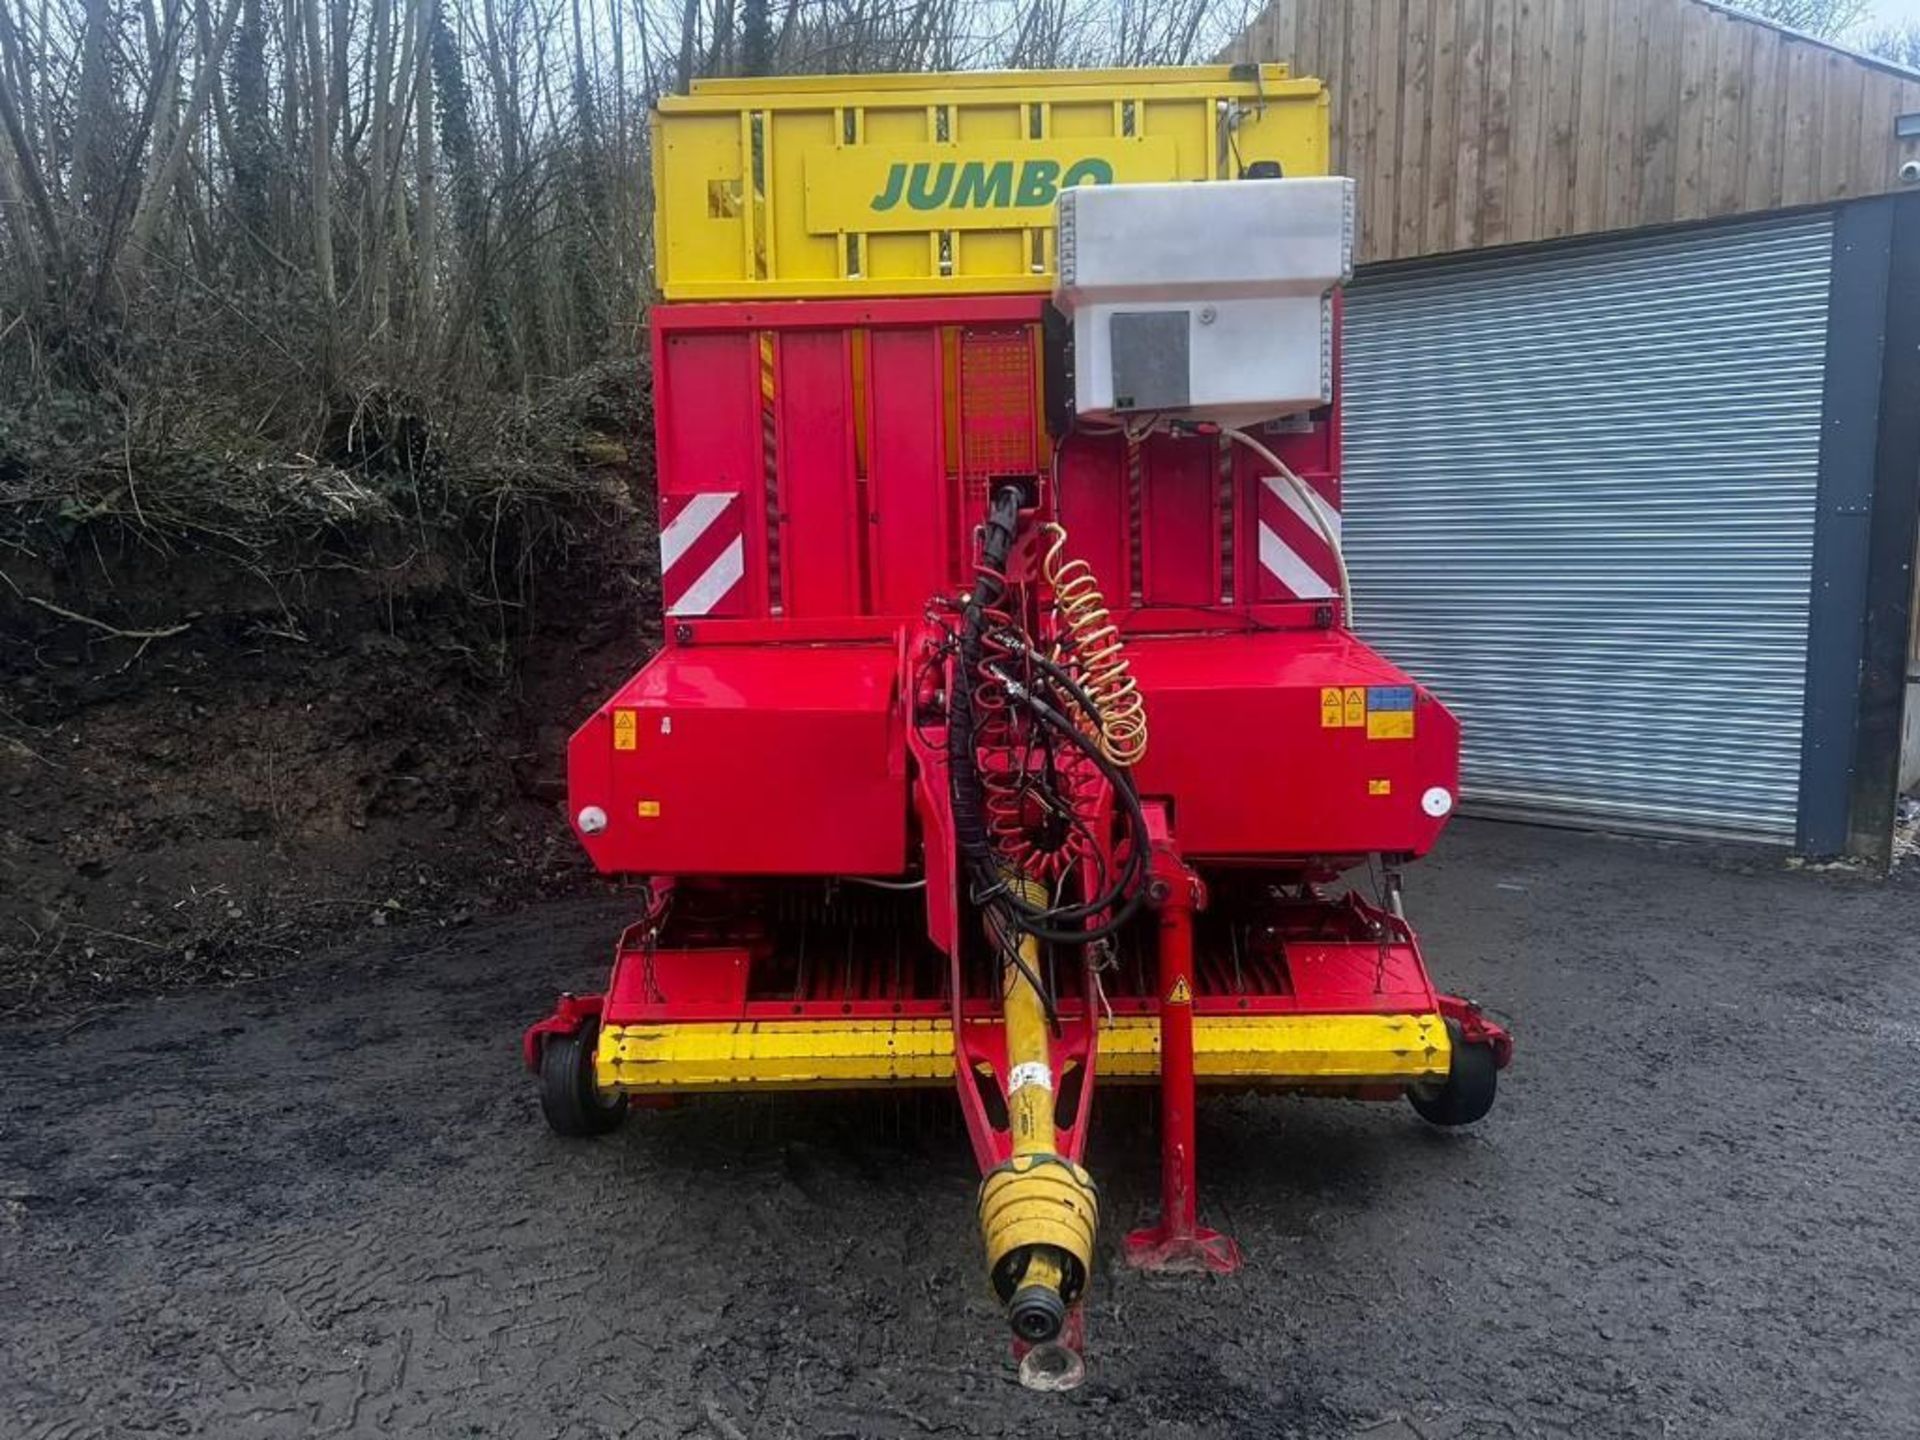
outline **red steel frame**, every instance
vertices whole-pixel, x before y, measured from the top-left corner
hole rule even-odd
[[[574,1007],[617,1024],[726,1023],[957,1018],[967,1028],[998,1013],[991,991],[975,982],[952,995],[943,966],[939,985],[928,985],[910,969],[895,974],[871,963],[821,971],[803,999],[755,986],[756,967],[770,959],[771,948],[764,932],[689,933],[676,922],[664,940],[650,941],[643,923],[628,928],[617,945],[612,976],[605,996],[575,997]],[[1446,1009],[1446,998],[1431,988],[1412,932],[1388,912],[1350,898],[1345,906],[1316,899],[1313,918],[1301,917],[1268,953],[1248,957],[1237,984],[1220,957],[1195,960],[1190,952],[1182,970],[1193,993],[1191,1010],[1202,1017],[1428,1013]],[[1136,975],[1122,974],[1104,998],[1115,1015],[1153,1015],[1175,982],[1151,965]],[[1344,938],[1300,938],[1303,931],[1324,929],[1329,918],[1347,917],[1350,932]],[[1063,1020],[1077,1020],[1088,1008],[1084,994],[1067,994],[1059,1001]],[[1182,872],[1198,889],[1185,908],[1198,909],[1207,888],[1181,859]],[[1176,898],[1157,907],[1162,911],[1182,893],[1165,873],[1161,892]],[[1178,859],[1177,849],[1167,842],[1166,864]],[[657,886],[655,906],[673,886]],[[1392,936],[1384,940],[1365,933],[1377,929]],[[1191,917],[1180,928],[1191,936]]]
[[[983,455],[1029,458],[1044,512],[1056,512],[1096,573],[1134,652],[1157,742],[1138,774],[1150,821],[1156,964],[1097,993],[1090,968],[1078,993],[1062,993],[1052,1059],[1056,1079],[1077,1072],[1079,1098],[1057,1126],[1060,1153],[1077,1161],[1091,1110],[1100,1005],[1160,1018],[1163,1174],[1160,1221],[1127,1237],[1127,1258],[1145,1266],[1231,1270],[1239,1261],[1233,1242],[1197,1223],[1193,1015],[1442,1013],[1506,1064],[1512,1042],[1467,1002],[1434,993],[1412,932],[1394,912],[1312,888],[1373,854],[1416,856],[1432,846],[1445,820],[1416,804],[1421,793],[1457,791],[1457,727],[1436,700],[1345,631],[1337,598],[1282,594],[1258,552],[1268,534],[1324,568],[1317,538],[1262,480],[1263,464],[1207,435],[1156,437],[1132,452],[1118,437],[1076,436],[1047,461],[1035,378],[1020,409],[1022,343],[1038,376],[1041,296],[660,305],[650,317],[663,512],[698,503],[734,530],[707,536],[697,564],[737,539],[740,579],[707,613],[669,616],[667,647],[576,734],[569,769],[577,833],[602,870],[653,874],[654,912],[622,937],[606,995],[568,998],[525,1037],[530,1066],[547,1038],[591,1022],[626,1025],[949,1017],[963,1111],[983,1171],[1009,1154],[972,1077],[1008,1069],[995,996],[969,968],[943,746],[915,723],[927,686],[922,606],[966,579]],[[775,996],[763,978],[788,962],[774,934],[726,908],[767,876],[825,874],[818,856],[822,801],[760,761],[787,753],[804,731],[807,769],[861,777],[864,819],[839,819],[872,873],[898,873],[915,846],[926,878],[923,957],[889,978],[865,962]],[[1207,893],[1200,868],[1225,887],[1239,875],[1276,873],[1303,896],[1263,913],[1268,941],[1227,962],[1195,939]],[[1267,441],[1334,509],[1340,501],[1338,399],[1309,428]],[[1408,693],[1409,733],[1388,738],[1327,721],[1327,695]],[[734,881],[713,880],[732,866],[672,864],[673,854],[724,854],[745,815],[767,831],[770,860]],[[718,885],[719,920],[668,919],[668,897]],[[648,798],[677,776],[698,778],[690,807]],[[590,805],[613,817],[603,832],[579,823]]]

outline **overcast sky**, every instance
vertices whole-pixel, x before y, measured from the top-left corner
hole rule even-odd
[[[1920,21],[1920,0],[1876,0],[1872,8],[1874,13],[1870,24],[1902,24],[1912,21]]]

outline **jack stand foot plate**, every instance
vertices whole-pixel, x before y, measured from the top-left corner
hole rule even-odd
[[[1242,1262],[1238,1247],[1232,1239],[1214,1230],[1199,1226],[1187,1233],[1175,1233],[1160,1224],[1130,1232],[1124,1241],[1123,1252],[1127,1264],[1133,1268],[1159,1272],[1231,1274],[1238,1270]]]

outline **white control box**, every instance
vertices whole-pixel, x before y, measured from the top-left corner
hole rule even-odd
[[[1074,409],[1080,417],[1114,420],[1151,414],[1240,425],[1316,408],[1333,398],[1331,289],[1352,277],[1354,182],[1344,177],[1311,178],[1074,187],[1061,192],[1057,200],[1058,274],[1053,303],[1071,321]]]

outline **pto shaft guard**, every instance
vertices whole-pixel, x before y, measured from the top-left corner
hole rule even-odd
[[[1070,1307],[1083,1292],[1090,1269],[1098,1219],[1097,1191],[1088,1171],[1058,1154],[1015,1155],[984,1176],[979,1192],[978,1211],[993,1291],[1003,1305],[1011,1305],[1017,1293],[1028,1285],[1049,1283],[1054,1277],[1044,1271],[1049,1260],[1058,1276],[1052,1286],[1064,1307]],[[1031,1340],[1051,1337],[1022,1335]]]

